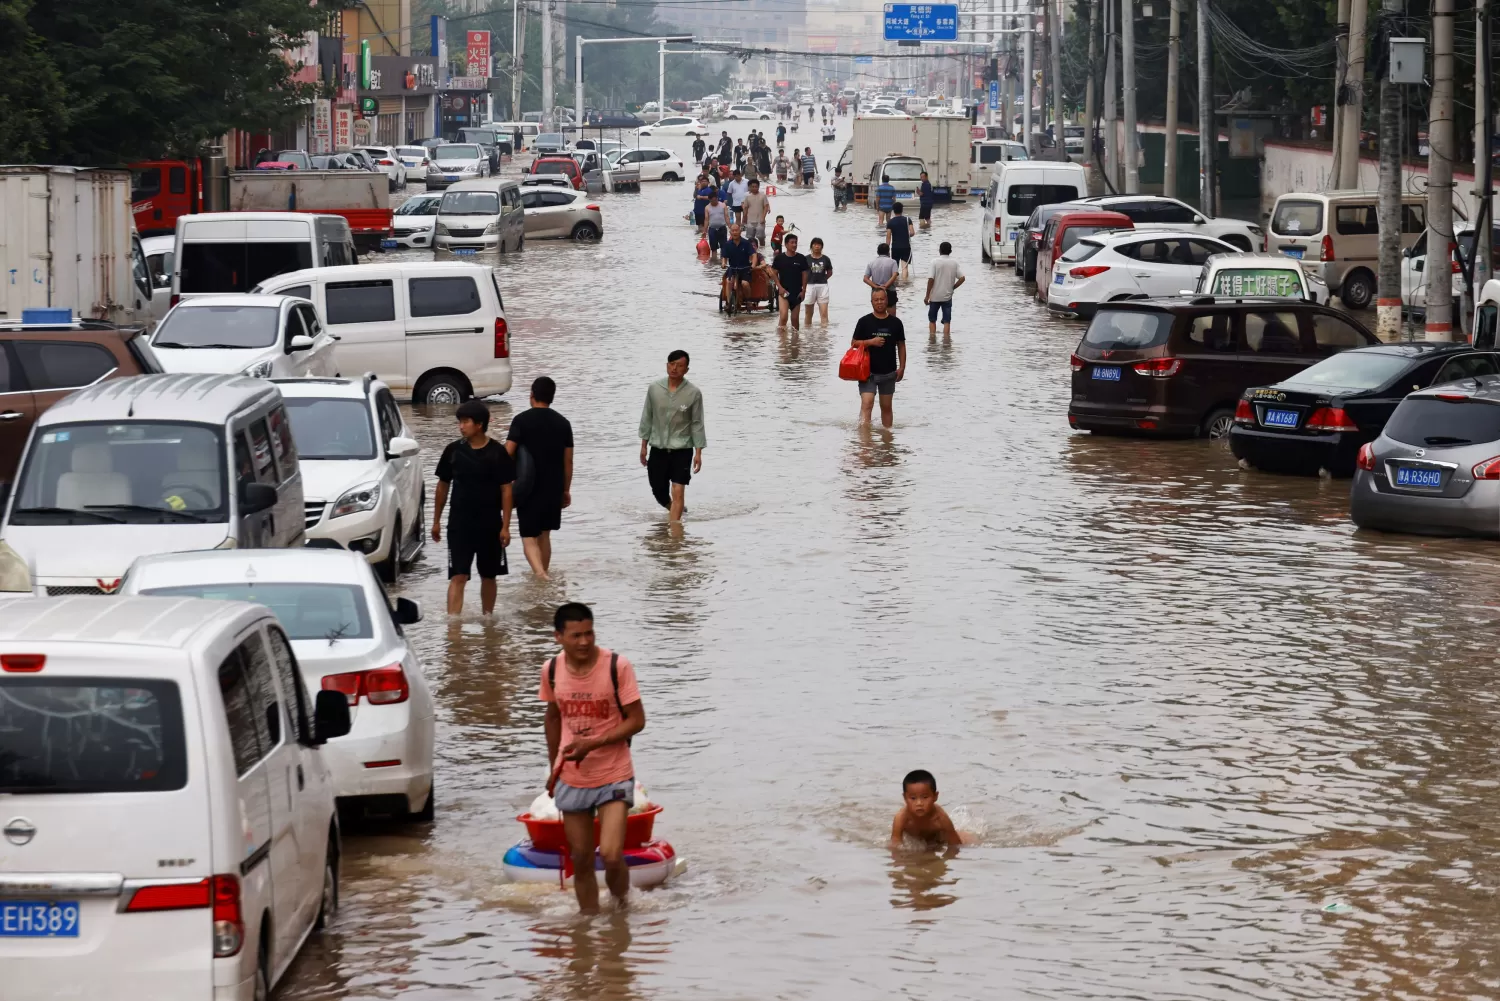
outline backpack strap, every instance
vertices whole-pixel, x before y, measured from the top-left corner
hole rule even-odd
[[[610,664],[610,675],[613,692],[617,707],[623,721],[625,717],[624,708],[619,696],[618,677],[618,653],[612,652]],[[627,748],[633,743],[633,738],[627,738]]]
[[[547,677],[549,690],[553,691],[554,697],[554,702],[556,702],[556,691],[555,684],[556,670],[558,658],[555,656],[547,663]]]

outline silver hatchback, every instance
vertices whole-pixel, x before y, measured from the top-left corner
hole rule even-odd
[[[1378,439],[1361,447],[1351,491],[1351,517],[1358,527],[1427,535],[1500,536],[1500,376],[1482,376],[1410,393],[1398,406]]]

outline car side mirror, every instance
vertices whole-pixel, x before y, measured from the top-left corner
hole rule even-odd
[[[979,204],[983,207],[987,207],[987,194],[981,193],[979,200]]]
[[[1415,259],[1412,264],[1412,269],[1417,272],[1423,272],[1425,261],[1421,259]]]
[[[270,485],[245,480],[240,483],[238,501],[241,515],[253,515],[270,509],[275,506],[278,496],[276,488]]]
[[[158,289],[171,288],[172,279],[170,274],[161,274],[154,277],[153,288]]]
[[[343,692],[325,689],[317,691],[314,702],[314,743],[323,744],[329,740],[347,735],[351,728],[351,719],[349,709],[348,698]]]
[[[422,621],[422,612],[420,604],[412,599],[402,597],[397,599],[394,617],[397,624],[408,625]]]
[[[1194,224],[1201,225],[1205,223],[1206,221],[1204,217],[1200,215],[1194,214]]]
[[[312,338],[304,334],[292,337],[287,348],[288,353],[308,350],[314,347],[315,343]]]
[[[409,458],[416,455],[420,449],[419,443],[415,440],[408,437],[397,436],[390,439],[387,448],[387,454],[389,458]]]

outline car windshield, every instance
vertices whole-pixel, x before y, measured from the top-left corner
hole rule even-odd
[[[882,169],[884,178],[893,182],[919,181],[924,168],[920,161],[892,161],[885,164]]]
[[[449,144],[439,148],[438,153],[439,159],[447,161],[476,160],[482,158],[482,154],[478,145],[468,144]]]
[[[1303,387],[1315,390],[1330,388],[1368,390],[1386,385],[1411,365],[1411,360],[1405,356],[1355,350],[1338,353],[1299,372],[1284,381],[1281,385]]]
[[[53,525],[132,523],[226,522],[227,518],[223,432],[207,425],[143,422],[114,423],[94,422],[38,427],[27,456],[10,519],[12,524]]]
[[[536,139],[538,143],[550,145],[562,145],[563,138],[560,133],[537,134]]]
[[[464,142],[473,143],[482,143],[493,144],[496,140],[494,131],[486,129],[460,129],[460,137]]]
[[[443,195],[439,215],[496,215],[499,211],[499,196],[495,191],[451,191]]]
[[[372,624],[362,586],[322,583],[278,583],[258,582],[211,583],[142,589],[140,593],[148,595],[198,597],[216,600],[245,601],[262,604],[275,612],[290,640],[326,640],[368,639],[373,637]]]
[[[270,347],[278,342],[280,308],[273,306],[246,306],[230,305],[200,306],[185,304],[173,310],[160,324],[152,339],[153,347],[163,349],[186,348],[224,348],[247,349]]]
[[[434,215],[444,195],[420,195],[405,202],[395,211],[394,215]]]
[[[1481,401],[1451,402],[1428,396],[1413,396],[1405,399],[1397,408],[1384,429],[1385,436],[1415,446],[1434,447],[1456,446],[1500,440],[1500,405]]]
[[[1317,234],[1322,228],[1322,206],[1320,202],[1312,201],[1281,200],[1276,206],[1271,223],[1271,229],[1275,234],[1292,236]]]
[[[1075,185],[1037,184],[1015,184],[1010,187],[1006,195],[1006,213],[1013,216],[1028,216],[1037,206],[1068,201],[1078,198],[1080,193]]]
[[[318,459],[371,459],[375,457],[374,433],[368,404],[362,400],[342,398],[307,398],[289,397],[284,400],[301,460]]]
[[[0,794],[55,794],[156,792],[183,788],[188,775],[180,694],[176,683],[160,679],[79,677],[57,678],[7,676],[0,679]]]
[[[1101,309],[1092,320],[1083,339],[1085,344],[1103,351],[1136,350],[1160,346],[1166,343],[1172,326],[1172,314],[1164,312],[1141,310]]]
[[[419,159],[427,156],[427,149],[423,147],[404,146],[406,147],[399,147],[397,151],[400,156],[407,158],[412,158]]]

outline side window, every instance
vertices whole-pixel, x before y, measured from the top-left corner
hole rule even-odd
[[[1191,207],[1169,200],[1152,203],[1152,217],[1151,221],[1160,223],[1181,224],[1186,224],[1190,225],[1194,223],[1195,214]]]
[[[186,193],[186,171],[185,167],[178,166],[170,167],[168,172],[169,184],[169,191],[173,194],[182,194]]]
[[[1402,204],[1402,233],[1425,232],[1426,227],[1425,220],[1425,204]]]
[[[231,747],[238,775],[243,776],[265,755],[259,736],[260,728],[256,725],[257,705],[240,648],[236,648],[219,666],[218,675],[221,697],[224,706]]]
[[[375,401],[382,432],[387,445],[391,438],[401,435],[403,426],[403,421],[398,408],[391,394],[385,390],[381,390],[377,393]]]
[[[244,432],[234,432],[234,447],[236,482],[244,482],[253,481],[254,471],[249,449]]]
[[[549,191],[540,193],[542,204],[551,207],[571,205],[574,200],[573,196],[561,191]]]
[[[297,472],[298,457],[290,422],[283,405],[278,405],[268,416],[273,451],[281,470],[283,481]]]
[[[0,394],[24,391],[24,384],[13,367],[10,354],[4,344],[0,344]]]
[[[1316,350],[1321,354],[1331,354],[1338,351],[1365,345],[1366,341],[1353,326],[1342,318],[1330,314],[1316,313],[1311,317]]]
[[[1185,240],[1194,264],[1204,264],[1210,256],[1222,253],[1232,252],[1232,249],[1219,244],[1203,240]]]
[[[1296,314],[1275,312],[1247,312],[1243,319],[1246,350],[1260,354],[1293,355],[1302,353]]]
[[[1342,235],[1369,235],[1378,233],[1378,226],[1376,208],[1373,204],[1361,204],[1357,205],[1338,205],[1335,210],[1335,231]]]
[[[258,630],[245,638],[238,647],[255,710],[256,728],[262,754],[267,754],[281,743],[284,735],[283,718],[270,658]]]
[[[286,698],[293,739],[301,742],[309,740],[313,736],[310,727],[306,692],[290,644],[279,626],[269,626],[265,633],[276,675],[282,692]]]
[[[504,205],[513,208],[519,207],[519,192],[514,188],[506,188],[502,193],[502,201]]]
[[[277,294],[291,296],[311,300],[311,285],[299,285],[279,290],[273,294]]]
[[[1497,326],[1500,326],[1500,307],[1493,303],[1484,303],[1476,313],[1473,341],[1474,346],[1479,347],[1491,348],[1495,347]]]
[[[335,265],[349,265],[354,263],[349,245],[343,242],[338,242],[329,245],[330,251],[330,257]]]
[[[139,170],[132,171],[132,202],[141,201],[160,193],[162,180],[160,168],[153,167]]]
[[[103,346],[82,342],[48,341],[27,341],[12,342],[19,363],[33,391],[76,388],[92,384],[117,368],[115,357]]]
[[[410,316],[417,317],[448,315],[464,315],[480,310],[481,304],[477,284],[472,277],[466,275],[453,277],[413,278],[408,281]]]
[[[315,338],[322,334],[322,327],[313,308],[305,306],[299,306],[297,308],[308,336]]]
[[[270,433],[265,419],[260,419],[251,423],[249,427],[250,447],[256,481],[274,486],[278,484],[279,478],[274,459]]]
[[[395,310],[393,284],[391,280],[376,280],[338,283],[329,283],[326,288],[326,311],[329,325],[391,321],[395,319]]]
[[[1434,380],[1436,384],[1480,376],[1500,373],[1492,355],[1475,353],[1462,355],[1448,361]]]
[[[521,203],[524,208],[536,208],[540,204],[539,193],[535,191],[527,191],[521,195]]]
[[[1227,313],[1217,313],[1194,317],[1188,333],[1189,341],[1206,353],[1233,353],[1235,349],[1232,327],[1232,316]]]

